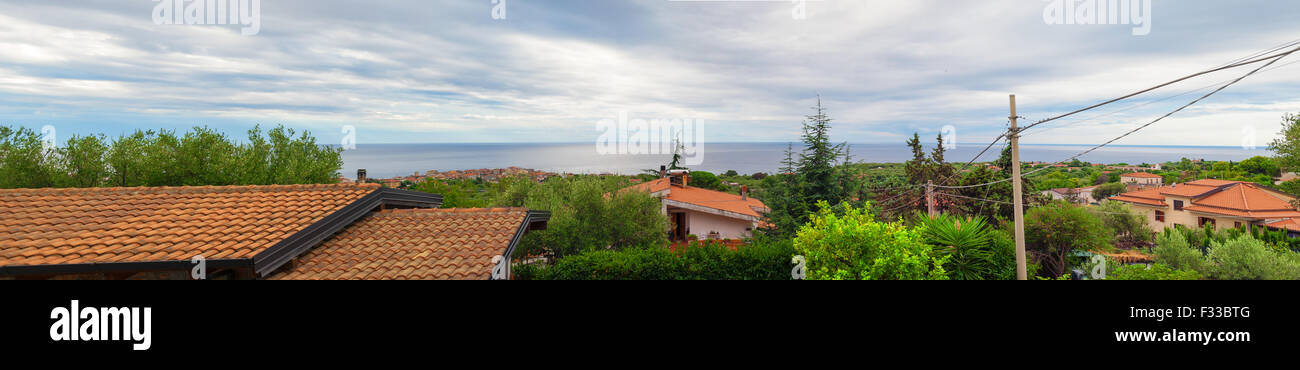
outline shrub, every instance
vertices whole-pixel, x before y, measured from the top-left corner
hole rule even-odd
[[[795,251],[806,258],[808,280],[847,280],[851,279],[874,280],[892,279],[905,280],[944,280],[948,278],[943,266],[949,257],[936,257],[930,246],[924,242],[924,226],[915,229],[909,228],[900,223],[878,223],[869,210],[843,205],[843,215],[834,214],[826,201],[817,202],[821,211],[810,216],[810,221],[798,230],[794,243]]]
[[[1300,264],[1297,264],[1292,252],[1279,253],[1272,250],[1263,242],[1246,235],[1221,244],[1217,242],[1213,242],[1207,259],[1215,265],[1210,274],[1213,278],[1223,280],[1293,280],[1300,279]]]
[[[1182,232],[1174,230],[1168,230],[1156,237],[1156,246],[1153,250],[1154,258],[1156,262],[1178,270],[1191,270],[1207,276],[1211,267],[1206,261],[1203,253],[1198,249],[1191,246]]]
[[[1001,231],[990,227],[982,217],[960,217],[945,214],[932,218],[923,215],[918,222],[924,225],[924,234],[926,241],[942,256],[951,257],[944,266],[951,278],[957,280],[991,280],[1015,278],[1014,242],[1005,235],[998,235]],[[1006,238],[1007,243],[995,244],[1002,241]]]
[[[602,250],[588,252],[563,258],[550,268],[533,265],[516,265],[514,272],[515,278],[521,280],[535,279],[540,280],[787,280],[791,278],[793,248],[790,240],[780,242],[756,241],[752,244],[740,247],[734,250],[717,243],[688,246],[677,252],[661,247],[635,248],[619,251]]]
[[[1202,276],[1199,272],[1187,270],[1177,270],[1166,265],[1160,264],[1153,264],[1149,266],[1145,265],[1123,265],[1110,271],[1107,275],[1107,280],[1199,280]]]

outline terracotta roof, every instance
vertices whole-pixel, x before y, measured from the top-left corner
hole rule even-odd
[[[744,198],[739,195],[688,186],[671,185],[668,178],[661,178],[653,181],[635,185],[625,188],[625,190],[633,190],[653,193],[668,192],[665,199],[754,217],[759,218],[763,217],[760,210],[764,212],[768,209],[763,202],[752,197]]]
[[[202,255],[206,259],[245,259],[250,258],[378,189],[378,184],[318,185],[45,189],[0,190],[0,267],[131,262],[188,261],[194,256]]]
[[[1144,178],[1164,178],[1161,176],[1144,172],[1135,172],[1121,175],[1121,178],[1125,177]]]
[[[342,232],[295,260],[290,269],[273,275],[271,279],[306,280],[332,280],[419,279],[423,280],[488,279],[494,266],[492,257],[505,255],[519,232],[524,231],[529,219],[529,210],[522,208],[494,208],[490,209],[433,209],[401,210],[377,212],[346,228]]]
[[[1295,219],[1287,219],[1278,221],[1266,224],[1265,226],[1276,228],[1283,229],[1291,231],[1300,232],[1300,222]]]
[[[1268,219],[1300,217],[1300,212],[1287,201],[1274,195],[1275,191],[1250,183],[1220,180],[1199,180],[1183,184],[1123,193],[1110,199],[1151,206],[1166,207],[1165,196],[1178,196],[1192,198],[1190,204],[1185,205],[1183,209],[1189,211],[1258,219]]]

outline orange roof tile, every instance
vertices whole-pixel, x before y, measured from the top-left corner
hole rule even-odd
[[[22,189],[0,190],[0,267],[131,262],[189,261],[191,257],[201,255],[208,259],[248,259],[312,224],[379,189],[378,184],[332,184],[325,185],[230,186],[49,189]]]
[[[1112,197],[1111,199],[1152,206],[1166,206],[1164,196],[1178,196],[1192,198],[1190,204],[1184,206],[1184,210],[1195,212],[1259,219],[1268,219],[1300,217],[1300,212],[1287,201],[1273,195],[1276,191],[1251,183],[1220,180],[1199,180],[1183,184],[1129,192]]]
[[[689,186],[672,185],[667,177],[631,186],[625,189],[652,193],[668,192],[664,199],[678,202],[760,218],[764,216],[759,212],[766,212],[767,208],[763,202],[752,197],[743,197],[738,195]]]
[[[1121,178],[1125,177],[1142,178],[1164,178],[1158,175],[1144,172],[1135,172],[1121,175]]]
[[[1293,231],[1300,232],[1300,222],[1295,219],[1286,219],[1284,220],[1278,221],[1271,223],[1266,224],[1265,226]]]
[[[506,254],[512,241],[529,217],[529,210],[522,208],[494,208],[490,209],[425,209],[376,212],[346,228],[340,233],[298,258],[289,269],[272,275],[270,279],[293,280],[330,280],[337,279],[360,280],[391,279],[438,280],[489,279],[494,266],[493,257]]]

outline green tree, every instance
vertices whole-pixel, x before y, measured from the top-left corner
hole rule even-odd
[[[1289,170],[1294,170],[1300,167],[1300,114],[1291,114],[1289,113],[1284,115],[1279,137],[1270,143],[1269,150],[1274,153],[1277,164],[1282,168]]]
[[[689,185],[695,187],[714,190],[723,191],[729,190],[727,186],[717,177],[712,173],[704,171],[691,171],[690,176]]]
[[[1126,185],[1119,183],[1105,183],[1095,188],[1092,193],[1095,200],[1104,200],[1116,195],[1122,194],[1127,191]]]
[[[795,251],[806,258],[807,279],[814,280],[948,280],[944,265],[949,257],[936,257],[930,245],[925,243],[924,228],[912,229],[900,223],[883,223],[876,221],[870,210],[843,204],[834,212],[825,201],[818,203],[820,211],[810,219],[809,223],[799,230],[794,241]]]
[[[57,171],[57,165],[51,158],[39,133],[23,127],[15,129],[5,126],[0,126],[0,187],[7,188],[39,188],[55,186],[54,175]]]
[[[1030,209],[1025,215],[1026,248],[1043,268],[1042,273],[1049,277],[1061,276],[1069,270],[1067,259],[1074,250],[1095,251],[1109,249],[1112,233],[1102,222],[1083,207],[1064,202],[1053,202],[1046,205]]]
[[[108,147],[106,140],[102,135],[90,135],[86,136],[72,136],[65,145],[57,150],[60,171],[64,178],[58,185],[68,187],[98,187],[105,183],[109,174],[108,168],[106,164],[106,154]]]
[[[1261,156],[1256,156],[1236,164],[1236,169],[1247,173],[1261,175],[1266,175],[1270,177],[1279,175],[1279,168],[1273,159]]]
[[[500,194],[494,202],[498,206],[549,210],[552,214],[547,229],[526,234],[519,247],[519,256],[546,256],[558,259],[593,250],[618,250],[637,247],[662,247],[667,245],[668,220],[661,212],[660,201],[646,193],[621,190],[628,184],[620,178],[604,178],[593,176],[578,176],[569,178],[553,178],[541,183],[519,181],[512,184]]]

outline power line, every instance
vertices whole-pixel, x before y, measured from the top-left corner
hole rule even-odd
[[[1234,79],[1228,79],[1184,92],[1179,94],[1137,104],[1126,108],[1111,112],[1096,115],[1085,118],[1059,126],[1045,128],[1029,133],[1022,133],[1021,138],[1049,131],[1055,129],[1073,126],[1105,117],[1110,116],[1128,111],[1183,96],[1196,92],[1204,90],[1231,82]],[[1279,69],[1293,64],[1300,63],[1300,60],[1285,63],[1262,71],[1260,73],[1265,73]]]
[[[1064,160],[1056,162],[1052,165],[1059,164],[1071,161],[1130,135],[1179,112],[1229,87],[1275,63],[1283,58],[1292,54],[1300,50],[1300,48],[1296,48],[1284,53],[1271,57],[1271,61],[1260,67],[1255,69],[1216,89],[1152,121],[1142,125],[1119,136],[1110,140]],[[936,186],[937,188],[954,189],[974,188],[975,187],[992,185],[1012,180],[1010,178],[1005,179],[982,184],[970,185],[957,187],[943,186]],[[1054,167],[1048,166],[1028,172],[1022,175],[1022,178]]]
[[[1269,64],[1296,51],[1294,50],[1288,52],[1254,59],[1249,61],[1233,63],[1226,66],[1219,67],[1195,73],[1139,91],[1064,114],[1039,121],[1024,127],[1020,130],[1026,130],[1042,124],[1070,116],[1106,105],[1161,88],[1196,77],[1207,74],[1224,70],[1248,65],[1270,60]]]

